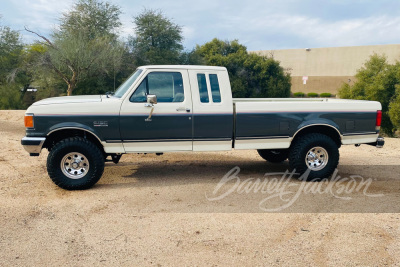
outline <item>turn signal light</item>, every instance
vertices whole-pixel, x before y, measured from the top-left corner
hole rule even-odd
[[[376,126],[379,127],[381,126],[382,116],[382,111],[380,110],[377,111],[376,122]]]
[[[34,126],[34,124],[33,115],[25,115],[24,119],[24,123],[26,128],[33,128]]]

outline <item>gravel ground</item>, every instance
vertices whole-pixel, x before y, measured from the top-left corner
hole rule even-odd
[[[46,172],[46,152],[39,157],[29,157],[20,144],[20,140],[24,134],[23,121],[24,111],[0,111],[0,188],[0,266],[59,266],[63,265],[84,266],[90,265],[101,266],[119,265],[126,266],[279,266],[308,266],[312,265],[365,266],[400,265],[400,167],[400,139],[387,139],[383,150],[364,145],[360,147],[345,146],[340,149],[341,159],[336,180],[330,182],[306,183],[276,173],[288,170],[288,162],[272,165],[262,160],[255,151],[238,151],[214,153],[170,153],[162,156],[148,155],[124,155],[119,165],[107,163],[104,175],[96,186],[86,191],[65,191],[53,185]],[[225,183],[222,178],[237,165],[240,169],[235,178]],[[257,178],[262,183],[264,191],[256,189]]]

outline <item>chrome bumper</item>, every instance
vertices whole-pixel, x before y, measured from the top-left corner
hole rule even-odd
[[[22,137],[21,143],[26,151],[31,155],[29,156],[38,156],[40,153],[43,145],[46,139],[45,137],[24,137],[23,139]]]

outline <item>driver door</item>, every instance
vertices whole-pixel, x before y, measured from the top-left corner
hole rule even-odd
[[[192,150],[193,140],[193,127],[192,99],[187,70],[150,70],[130,96],[125,99],[121,107],[120,118],[120,128],[122,141],[126,152],[155,152],[178,151],[187,151]],[[147,95],[156,95],[157,99],[157,104],[152,105],[147,103]],[[149,118],[152,109],[154,110]]]

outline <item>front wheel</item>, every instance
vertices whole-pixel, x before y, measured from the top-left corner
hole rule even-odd
[[[339,152],[337,144],[329,137],[325,135],[317,133],[311,133],[298,138],[292,145],[289,155],[289,160],[291,168],[296,170],[305,180],[318,180],[329,177],[335,170],[339,161]]]
[[[71,190],[78,190],[87,189],[93,186],[102,176],[104,169],[104,158],[103,154],[99,148],[91,142],[81,137],[74,137],[62,140],[56,144],[50,152],[47,159],[47,170],[50,177],[55,184],[64,189]]]

